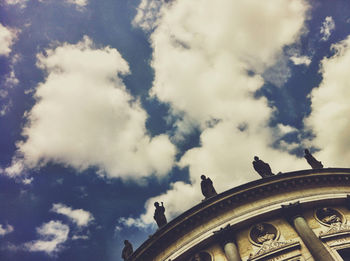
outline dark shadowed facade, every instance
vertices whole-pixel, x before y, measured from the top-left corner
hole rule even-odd
[[[277,175],[257,180],[226,191],[202,202],[176,218],[161,228],[140,246],[128,260],[137,261],[256,261],[260,260],[277,261],[287,260],[292,261],[303,260],[314,261],[350,260],[350,214],[350,169],[328,168],[297,171]]]

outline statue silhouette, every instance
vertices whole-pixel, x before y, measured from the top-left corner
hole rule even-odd
[[[275,175],[272,172],[270,167],[268,163],[266,163],[258,158],[256,155],[254,158],[254,161],[252,163],[255,170],[259,175],[263,178],[269,177]]]
[[[319,161],[316,160],[309,151],[308,149],[305,149],[305,153],[304,157],[307,161],[308,163],[312,168],[313,169],[319,169],[323,168],[323,164]]]
[[[122,258],[126,261],[131,256],[133,252],[133,248],[131,243],[127,240],[126,241],[125,239],[124,244],[125,245],[122,251]]]
[[[156,209],[155,208],[154,218],[159,228],[167,224],[167,220],[164,213],[165,213],[165,208],[163,202],[161,202],[162,205],[160,206],[158,202],[155,202],[154,205]]]
[[[204,194],[205,199],[207,199],[213,196],[217,195],[217,193],[214,188],[213,183],[209,177],[205,178],[207,177],[205,175],[201,175],[201,180],[202,178],[201,184],[201,188],[203,196]]]

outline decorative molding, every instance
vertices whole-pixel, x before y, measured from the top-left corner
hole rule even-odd
[[[169,258],[175,259],[199,243],[207,239],[213,235],[214,231],[217,231],[219,227],[224,227],[230,225],[234,227],[239,223],[257,216],[258,214],[262,215],[268,212],[274,211],[280,209],[283,202],[286,203],[290,202],[282,199],[274,204],[261,205],[253,210],[245,211],[247,212],[237,214],[236,216],[232,216],[224,220],[218,224],[211,226],[190,238],[189,238],[168,254],[164,260],[165,261]],[[294,197],[289,199],[292,203],[300,198],[301,204],[326,200],[333,199],[346,199],[347,191],[338,191],[339,194],[329,193],[320,193],[317,195],[313,195],[305,196],[305,194],[303,198],[298,197]]]
[[[344,224],[347,222],[346,218],[342,212],[336,209],[327,207],[323,207],[325,208],[321,208],[315,209],[314,214],[315,219],[321,224],[325,226],[329,227],[334,223],[340,223]]]
[[[272,240],[270,241],[264,242],[260,249],[254,254],[250,254],[249,258],[246,260],[249,261],[265,260],[265,258],[270,256],[281,252],[286,250],[290,250],[298,248],[300,248],[300,243],[297,241],[285,241],[287,242],[280,241],[276,241]]]
[[[248,237],[249,235],[249,241],[254,245],[259,247],[263,245],[263,243],[270,241],[274,241],[278,240],[280,235],[280,231],[273,225],[272,224],[263,222],[264,223],[260,223],[256,224],[252,227],[251,228]]]
[[[350,234],[350,225],[346,224],[338,223],[333,223],[335,224],[331,224],[330,228],[326,231],[325,232],[321,231],[319,234],[319,238],[324,239],[330,238],[343,235],[347,235]]]

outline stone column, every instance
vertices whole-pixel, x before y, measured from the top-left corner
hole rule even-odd
[[[228,224],[225,228],[221,228],[219,231],[215,231],[214,234],[216,234],[219,238],[219,240],[223,242],[223,247],[225,255],[228,261],[241,261],[241,258],[236,244],[234,241],[234,233],[233,228],[229,225]]]
[[[308,225],[304,218],[301,214],[301,210],[300,203],[296,202],[297,203],[292,203],[288,205],[282,205],[282,209],[285,215],[288,220],[294,227],[300,237],[310,252],[313,257],[316,261],[333,261],[335,260],[331,255],[320,239],[319,239]]]
[[[225,242],[224,247],[224,249],[225,255],[228,261],[241,261],[241,259],[239,253],[239,252],[235,243],[228,241],[230,242]]]

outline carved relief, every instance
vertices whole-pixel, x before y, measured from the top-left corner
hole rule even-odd
[[[326,238],[334,237],[335,236],[346,235],[350,234],[350,227],[348,224],[338,223],[334,223],[330,225],[330,228],[326,231],[322,231],[319,233],[319,237],[323,239]]]
[[[294,249],[300,247],[300,243],[295,241],[278,241],[280,233],[276,227],[271,224],[267,223],[259,223],[252,227],[249,234],[249,239],[251,243],[260,247],[255,253],[251,253],[247,261],[268,260],[267,258],[272,258],[278,256],[282,258],[279,260],[285,260],[285,257],[281,257],[282,254],[285,255],[286,250],[290,250],[289,252]],[[298,257],[301,253],[286,254],[286,258],[290,261],[290,258]]]
[[[292,251],[293,249],[300,248],[300,243],[295,241],[288,241],[284,242],[280,241],[276,241],[270,240],[272,241],[268,241],[264,242],[260,249],[254,254],[250,254],[250,255],[247,261],[250,261],[267,260],[268,257],[270,261],[270,258],[274,259],[273,256],[275,257],[278,256],[282,258],[276,258],[279,260],[289,260],[292,258],[298,257],[302,254],[298,253],[286,254],[285,253],[287,250]],[[284,254],[284,256],[283,257],[280,255]]]
[[[326,226],[330,226],[336,224],[341,225],[339,224],[345,223],[345,219],[343,215],[338,211],[332,208],[320,208],[315,211],[315,216],[318,221],[322,224]]]
[[[272,241],[278,239],[279,235],[279,232],[276,227],[268,223],[259,223],[252,227],[249,234],[249,238],[251,242],[255,245],[260,246],[264,243],[268,241]]]
[[[329,229],[325,231],[321,231],[318,236],[322,239],[329,238],[336,236],[345,235],[350,234],[350,227],[347,223],[346,225],[346,220],[343,214],[339,211],[332,208],[320,208],[315,211],[315,216],[318,221],[322,224],[329,227]]]

